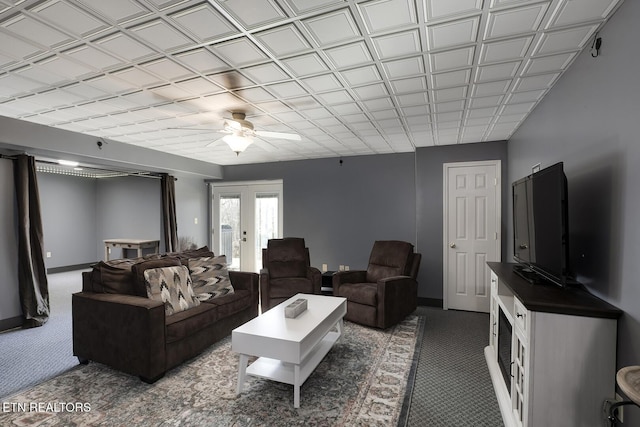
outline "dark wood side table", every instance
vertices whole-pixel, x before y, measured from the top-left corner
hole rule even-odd
[[[332,281],[333,275],[337,272],[333,271],[327,271],[322,273],[321,284],[321,293],[324,295],[333,295],[333,288]]]

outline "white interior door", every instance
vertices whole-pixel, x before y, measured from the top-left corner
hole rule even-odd
[[[258,272],[262,266],[262,250],[270,238],[282,238],[283,217],[282,213],[283,202],[282,181],[270,181],[268,182],[251,182],[227,183],[219,185],[212,185],[211,199],[212,207],[212,247],[215,254],[226,255],[229,269],[236,270]]]
[[[490,271],[487,266],[487,261],[500,261],[501,249],[499,232],[501,211],[500,184],[500,160],[494,161],[462,163],[450,163],[444,165],[444,247],[443,252],[444,268],[444,308],[484,312],[489,312],[490,304]]]

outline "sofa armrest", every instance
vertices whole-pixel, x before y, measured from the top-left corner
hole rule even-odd
[[[265,312],[271,304],[269,293],[269,281],[270,279],[269,270],[265,268],[260,269],[259,277],[260,299],[260,303],[262,308],[262,312]]]
[[[378,305],[377,309],[378,321],[379,328],[386,328],[401,321],[403,319],[417,308],[417,281],[409,276],[395,276],[382,279],[377,282]]]
[[[350,271],[339,271],[334,274],[332,278],[333,292],[336,296],[341,284],[348,283],[361,283],[366,282],[366,270],[352,270]]]
[[[80,292],[72,295],[73,352],[80,360],[92,360],[140,377],[147,381],[152,381],[162,376],[166,369],[165,344],[165,308],[162,302],[142,297],[118,294]]]
[[[311,282],[313,289],[313,294],[321,294],[322,280],[322,274],[318,268],[312,267],[307,267],[307,277]]]
[[[258,273],[237,271],[229,270],[229,276],[232,286],[236,289],[241,289],[250,291],[252,304],[256,303],[255,304],[256,308],[258,306],[259,294],[259,277]]]

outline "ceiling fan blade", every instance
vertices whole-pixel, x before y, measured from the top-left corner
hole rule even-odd
[[[217,131],[217,130],[209,128],[203,128],[185,127],[181,128],[175,127],[171,127],[169,128],[165,128],[168,130],[178,130],[182,131],[186,130],[191,131],[209,131],[209,132],[213,131]]]
[[[255,138],[253,141],[254,145],[261,148],[263,150],[267,152],[276,152],[279,150],[278,149],[268,142],[264,140],[258,139],[260,138]]]
[[[210,143],[207,144],[206,147],[213,147],[218,145],[223,142],[223,138],[220,138],[215,140]]]
[[[260,137],[269,138],[274,138],[290,140],[299,141],[301,140],[301,136],[297,134],[277,132],[261,131],[255,131],[256,135]]]
[[[200,128],[187,127],[183,128],[166,128],[167,130],[192,131],[204,132],[223,133],[227,134],[232,133],[224,129],[201,128]]]

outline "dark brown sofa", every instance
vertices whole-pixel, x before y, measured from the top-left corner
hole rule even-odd
[[[167,316],[163,302],[148,298],[140,279],[145,269],[171,265],[186,265],[190,258],[214,256],[206,247],[197,250],[125,260],[117,260],[99,263],[89,272],[83,272],[83,291],[72,295],[73,351],[81,363],[98,362],[127,373],[139,376],[144,382],[153,382],[162,377],[167,371],[198,354],[212,344],[229,335],[234,328],[257,316],[258,312],[259,276],[255,273],[229,271],[229,277],[235,293],[204,301],[195,307]]]
[[[421,259],[421,254],[415,253],[413,245],[407,242],[390,240],[392,241],[376,241],[372,249],[367,270],[340,271],[333,275],[333,295],[347,298],[347,313],[344,319],[369,326],[385,329],[398,323],[417,308],[417,276]]]

